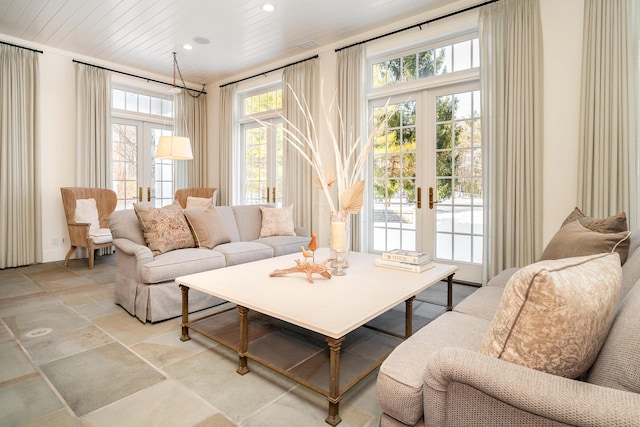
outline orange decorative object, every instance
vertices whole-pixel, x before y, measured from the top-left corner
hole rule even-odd
[[[301,272],[306,274],[309,283],[314,283],[312,276],[312,274],[318,274],[328,279],[332,277],[330,271],[329,273],[330,268],[326,264],[331,261],[333,261],[333,258],[330,258],[319,264],[311,263],[305,261],[295,260],[297,266],[287,269],[281,269],[275,270],[268,276],[273,277],[285,275],[297,272]]]
[[[315,251],[317,248],[318,247],[316,237],[316,233],[312,233],[311,238],[311,240],[308,246],[311,251]]]

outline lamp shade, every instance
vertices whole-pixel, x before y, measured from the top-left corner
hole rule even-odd
[[[155,157],[160,158],[176,160],[192,160],[193,156],[189,138],[176,136],[161,136],[158,141]]]

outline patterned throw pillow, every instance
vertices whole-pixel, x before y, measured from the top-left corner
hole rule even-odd
[[[231,241],[221,216],[215,207],[211,206],[205,208],[188,208],[183,211],[191,228],[197,247],[203,247],[211,249],[220,244],[227,243]]]
[[[545,261],[529,265],[516,272],[507,284],[491,327],[483,343],[481,352],[494,357],[556,375],[572,378],[582,375],[593,363],[608,334],[617,305],[622,273],[618,255],[614,253]]]
[[[154,256],[177,249],[184,248],[190,248],[195,246],[194,239],[181,207],[176,201],[175,203],[161,208],[156,208],[142,204],[134,204],[134,209],[141,225],[147,246],[151,249]]]
[[[292,204],[282,208],[275,208],[260,206],[262,214],[262,226],[259,237],[262,238],[272,236],[295,236],[295,230],[293,216],[294,205]]]

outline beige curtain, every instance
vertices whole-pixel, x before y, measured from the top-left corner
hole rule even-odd
[[[40,183],[40,153],[37,117],[38,108],[37,104],[39,80],[38,53],[16,47],[0,44],[0,233],[0,269],[42,262]]]
[[[283,114],[296,128],[304,131],[307,126],[307,119],[300,109],[293,95],[295,93],[301,102],[307,102],[317,127],[320,125],[315,106],[319,97],[318,82],[318,57],[285,68],[283,72]],[[294,203],[295,207],[295,222],[298,226],[305,227],[309,230],[313,230],[312,215],[312,197],[314,176],[310,166],[290,144],[285,143],[283,149],[283,205]],[[284,126],[288,126],[285,122]]]
[[[233,200],[233,192],[232,188],[233,180],[233,153],[234,131],[236,104],[236,84],[231,84],[220,88],[219,128],[219,205],[230,205]]]
[[[189,137],[193,154],[193,160],[176,160],[175,188],[200,187],[208,187],[208,153],[207,130],[207,112],[206,95],[202,94],[196,97],[191,95],[184,89],[179,93],[175,95],[174,102],[175,119],[174,124],[174,135],[183,136]]]
[[[482,125],[485,217],[484,244],[484,281],[506,268],[523,266],[535,261],[542,251],[542,106],[543,80],[542,41],[538,0],[503,0],[481,8],[478,25],[481,57]]]
[[[112,184],[111,165],[111,75],[109,71],[88,65],[75,63],[76,77],[77,152],[76,164],[77,176],[76,180],[78,186],[104,188],[111,188]]]
[[[635,164],[636,156],[634,131],[633,98],[638,95],[634,88],[634,58],[639,45],[632,41],[632,9],[631,0],[585,0],[580,120],[579,179],[578,205],[588,215],[602,218],[621,212],[631,213],[630,219],[635,219],[635,212],[630,212],[631,207],[635,205],[635,194],[638,188]]]
[[[364,45],[360,44],[346,49],[340,50],[337,54],[337,106],[339,112],[336,123],[340,125],[338,137],[340,146],[344,152],[352,146],[352,142],[360,136],[361,142],[366,141],[366,129],[363,124],[363,112],[367,108],[363,105],[365,98],[364,94],[365,50]],[[350,249],[356,251],[361,250],[362,213],[351,216],[351,229]]]

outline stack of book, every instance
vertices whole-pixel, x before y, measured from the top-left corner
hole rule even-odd
[[[377,258],[375,261],[375,265],[381,267],[419,273],[423,272],[435,266],[434,262],[427,253],[397,249],[388,252],[384,252],[381,257]]]

